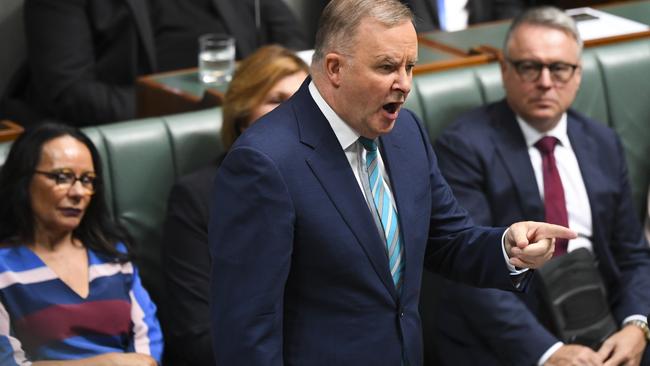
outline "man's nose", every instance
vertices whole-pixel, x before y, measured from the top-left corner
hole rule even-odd
[[[553,81],[551,72],[549,68],[544,66],[540,72],[540,75],[537,81],[537,84],[541,87],[545,88],[549,88],[553,86]]]
[[[406,95],[410,92],[412,85],[412,74],[405,69],[400,69],[394,83],[394,88],[400,91]]]

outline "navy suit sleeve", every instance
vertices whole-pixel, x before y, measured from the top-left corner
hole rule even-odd
[[[479,289],[466,286],[451,285],[446,287],[448,295],[454,306],[459,307],[474,336],[479,337],[491,350],[501,350],[498,355],[505,364],[536,364],[544,352],[558,340],[544,328],[523,302],[513,293],[492,289]],[[482,160],[487,154],[476,150],[472,139],[457,131],[448,131],[437,140],[435,148],[440,164],[440,169],[452,188],[454,193],[460,204],[466,208],[478,224],[491,225],[495,222],[492,217],[492,205],[501,203],[491,201],[485,193],[488,183],[485,170],[490,164]]]
[[[213,344],[217,364],[228,365],[283,365],[283,298],[285,285],[290,268],[293,240],[295,212],[286,186],[276,166],[266,155],[247,147],[237,147],[232,150],[222,164],[216,176],[208,230],[209,242],[212,259],[211,305]],[[219,207],[228,207],[228,210],[214,208],[218,201]]]
[[[33,84],[38,92],[42,106],[52,116],[78,125],[93,124],[132,118],[135,114],[135,87],[131,85],[108,84],[98,80],[95,74],[96,67],[95,60],[98,40],[93,33],[91,21],[88,17],[85,0],[26,0],[25,5],[25,27],[30,70]]]

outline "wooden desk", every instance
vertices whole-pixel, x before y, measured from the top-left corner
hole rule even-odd
[[[197,68],[191,68],[176,71],[154,74],[141,77],[136,81],[138,114],[139,118],[159,116],[208,108],[222,104],[227,85],[206,85],[199,81]]]
[[[496,60],[496,55],[492,52],[483,52],[469,53],[452,46],[430,40],[427,34],[422,34],[418,36],[418,62],[414,70],[414,74],[419,74],[449,69],[488,63]]]
[[[650,26],[650,0],[644,0],[642,1],[627,1],[615,4],[600,6],[598,9],[609,13],[642,23]],[[636,39],[650,37],[650,30],[645,31],[610,37],[592,40],[585,42],[585,46],[588,47],[613,43]]]
[[[227,89],[227,84],[207,86],[199,81],[197,67],[175,71],[155,74],[139,77],[136,83],[137,87],[138,118],[152,117],[184,112],[222,105],[224,95]],[[495,59],[490,55],[468,55],[456,50],[433,44],[429,44],[426,40],[420,40],[418,49],[419,59],[413,73],[429,72],[447,68],[460,67],[490,62]]]
[[[15,123],[8,120],[0,120],[0,142],[11,141],[16,139],[24,130],[21,126]]]
[[[453,32],[431,32],[420,35],[420,39],[435,47],[444,48],[469,55],[479,53],[497,53],[501,50],[511,20],[489,22],[473,26],[464,30]],[[597,7],[599,10],[630,19],[650,26],[650,0],[641,1],[625,1]],[[585,48],[641,38],[650,37],[650,30],[622,35],[591,40],[585,42]]]
[[[418,38],[418,62],[414,70],[415,75],[449,69],[489,63],[498,59],[510,21],[497,21],[477,25],[461,31],[453,32],[435,32],[420,34]],[[140,77],[137,82],[138,117],[143,118],[184,112],[218,106],[222,104],[227,85],[206,86],[199,81],[197,68],[156,74]],[[626,1],[599,7],[600,10],[631,19],[646,24],[650,24],[650,0]],[[636,33],[594,40],[585,42],[585,46],[589,47],[646,37],[650,37],[650,31]]]

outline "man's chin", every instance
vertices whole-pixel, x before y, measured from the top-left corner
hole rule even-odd
[[[393,127],[395,126],[396,118],[394,119],[387,119],[385,118],[375,126],[372,127],[376,127],[374,132],[375,132],[379,135],[383,135],[388,133],[392,131]]]
[[[538,113],[524,117],[525,121],[540,132],[545,132],[555,127],[559,121],[562,114],[552,113]]]

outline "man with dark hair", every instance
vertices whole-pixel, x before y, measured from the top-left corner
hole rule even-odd
[[[480,225],[502,225],[521,220],[543,220],[568,226],[578,233],[577,239],[556,242],[556,254],[586,247],[594,255],[609,297],[604,300],[621,329],[609,336],[597,350],[576,344],[562,344],[552,324],[549,311],[542,300],[539,277],[535,276],[527,293],[514,294],[492,289],[478,289],[446,282],[443,287],[444,296],[436,310],[437,337],[428,345],[438,348],[442,365],[575,365],[639,365],[646,345],[647,315],[650,310],[650,256],[631,197],[623,148],[613,130],[570,109],[581,82],[581,58],[582,43],[573,19],[557,8],[542,7],[529,10],[514,20],[506,37],[501,64],[502,78],[506,94],[505,100],[479,108],[463,116],[439,137],[435,146],[441,170],[459,201]],[[593,300],[582,308],[583,315],[588,316]]]
[[[553,254],[552,237],[574,237],[574,233],[561,226],[530,222],[515,223],[508,229],[474,227],[441,176],[425,130],[410,111],[400,110],[411,88],[413,68],[417,59],[417,38],[409,9],[396,0],[332,0],[322,14],[312,66],[312,79],[307,79],[293,97],[262,118],[239,137],[216,173],[209,226],[209,241],[212,258],[211,294],[212,336],[217,365],[422,365],[422,347],[418,300],[423,266],[463,282],[512,290],[524,286],[527,275],[514,267],[537,268]]]

